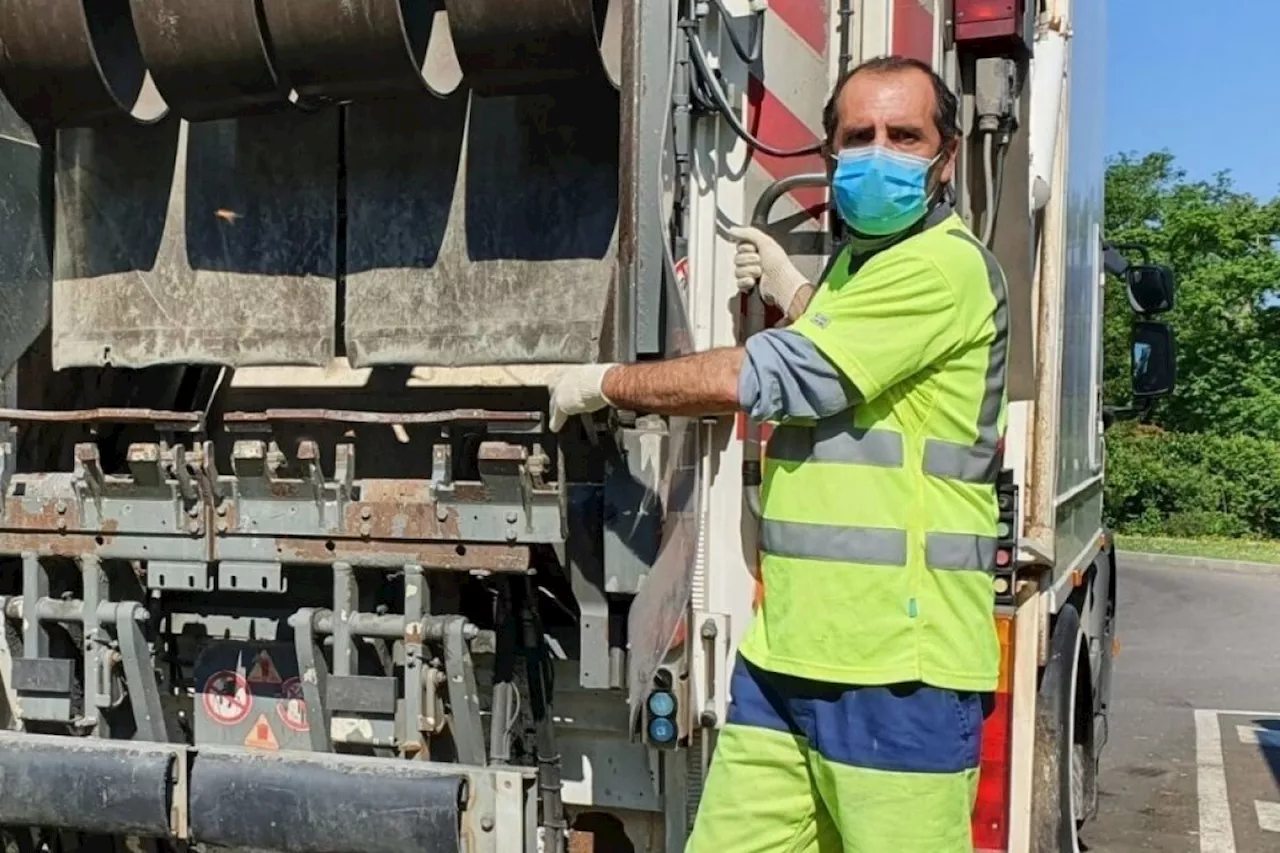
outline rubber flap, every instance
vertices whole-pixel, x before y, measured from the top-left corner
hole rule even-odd
[[[460,850],[460,825],[464,784],[463,777],[427,772],[408,761],[390,761],[346,756],[254,753],[241,751],[201,750],[194,760],[190,777],[190,813],[192,841],[229,847],[267,849],[289,853],[455,853]]]
[[[0,825],[42,825],[99,834],[163,837],[169,834],[171,787],[177,752],[161,745],[0,732]]]

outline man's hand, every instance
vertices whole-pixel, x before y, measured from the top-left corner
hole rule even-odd
[[[780,245],[761,230],[753,227],[735,227],[727,231],[738,243],[735,259],[735,272],[739,289],[743,292],[749,292],[759,282],[761,297],[768,303],[788,312],[797,293],[810,282],[795,268]]]
[[[550,430],[558,432],[570,416],[595,412],[612,404],[602,391],[603,376],[616,364],[596,364],[569,367],[560,376],[551,388],[550,409]]]

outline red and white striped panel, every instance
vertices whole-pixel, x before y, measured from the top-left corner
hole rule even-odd
[[[751,75],[748,90],[748,126],[758,138],[776,148],[799,148],[822,140],[822,112],[833,81],[833,53],[840,49],[833,41],[832,23],[838,0],[770,0],[765,18],[764,48],[760,71]],[[937,28],[935,10],[939,0],[863,0],[854,3],[855,31],[858,27],[857,19],[873,4],[879,5],[877,19],[889,21],[891,36],[883,49],[933,63]],[[818,188],[802,188],[791,193],[776,204],[769,219],[783,232],[820,232],[824,226],[827,192]],[[757,152],[752,157],[747,177],[747,198],[755,198],[773,181],[796,174],[822,171],[825,166],[820,155],[784,159]],[[816,256],[794,258],[802,271],[814,277],[820,273],[824,258]],[[850,42],[857,52],[859,39],[851,34]]]
[[[776,148],[801,148],[822,140],[821,114],[831,86],[831,42],[830,25],[833,0],[771,0],[764,18],[764,47],[760,68],[752,73],[748,87],[748,126],[759,139]],[[819,188],[802,188],[777,201],[769,217],[781,232],[821,232],[826,206],[826,190]],[[752,156],[746,186],[748,199],[754,199],[775,180],[801,173],[820,172],[825,168],[820,154],[794,158],[777,158],[756,151]],[[804,273],[815,276],[821,272],[822,257],[793,257]]]
[[[895,54],[908,56],[934,65],[936,28],[935,11],[938,0],[893,0],[892,31],[892,49]]]

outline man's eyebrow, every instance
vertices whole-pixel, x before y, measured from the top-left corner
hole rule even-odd
[[[925,135],[925,128],[917,124],[907,124],[900,123],[889,125],[888,130],[909,133],[920,135]]]
[[[867,133],[874,133],[875,128],[873,124],[867,123],[866,124],[852,125],[845,128],[842,135],[846,137]]]

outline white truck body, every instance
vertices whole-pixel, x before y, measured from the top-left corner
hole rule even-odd
[[[757,148],[817,148],[825,103],[840,76],[862,60],[897,52],[929,62],[960,93],[963,129],[956,206],[999,256],[1009,282],[1011,333],[1004,491],[1017,515],[994,586],[1006,660],[987,734],[974,836],[979,851],[1068,852],[1095,799],[1114,631],[1115,565],[1102,517],[1103,106],[1105,0],[1031,0],[1012,37],[992,37],[965,0],[563,0],[270,0],[225,6],[200,0],[122,0],[87,16],[79,0],[1,3],[0,200],[8,203],[10,232],[0,241],[0,367],[6,440],[0,446],[0,777],[28,780],[0,800],[0,834],[20,847],[72,848],[103,837],[320,853],[579,850],[681,851],[728,702],[728,676],[756,600],[752,466],[768,433],[740,418],[693,420],[614,413],[550,437],[542,430],[547,387],[566,363],[654,358],[736,344],[762,321],[759,303],[738,297],[727,225],[761,220],[815,279],[834,250],[820,155],[770,156]],[[655,691],[675,699],[669,738],[646,727]],[[978,122],[1000,93],[991,69],[1016,71],[995,125]],[[758,62],[739,55],[763,25]],[[229,807],[215,793],[249,791]]]

